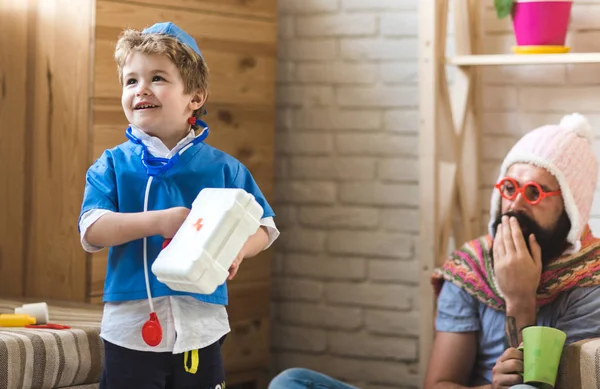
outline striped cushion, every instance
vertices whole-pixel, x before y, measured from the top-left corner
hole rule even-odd
[[[588,339],[573,343],[565,348],[563,354],[556,384],[556,389],[597,389],[600,385],[600,338]]]
[[[49,322],[70,325],[72,329],[66,330],[11,328],[0,328],[0,388],[13,389],[39,389],[74,386],[98,383],[102,367],[103,347],[99,336],[102,313],[102,306],[68,303],[49,303]],[[0,300],[0,313],[14,313],[14,308],[23,304],[23,301]]]

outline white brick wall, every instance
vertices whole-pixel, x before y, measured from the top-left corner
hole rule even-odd
[[[418,200],[418,21],[417,0],[279,0],[279,20],[276,214],[282,233],[274,265],[273,372],[290,367],[307,367],[337,377],[364,389],[394,389],[418,386],[417,370],[419,324],[417,300],[419,267],[416,256],[419,223]],[[576,110],[589,116],[600,137],[600,65],[500,67],[483,69],[481,94],[482,158],[480,170],[483,224],[487,223],[491,186],[496,178],[500,162],[519,135],[541,124],[557,122],[563,114]],[[600,0],[574,3],[572,29],[568,40],[574,51],[600,51]],[[484,11],[485,30],[482,45],[488,53],[509,52],[514,41],[509,20],[498,21],[489,5]],[[592,228],[600,233],[600,195],[593,208]],[[600,156],[600,139],[595,145]]]
[[[282,236],[276,246],[274,285],[273,361],[274,373],[288,367],[308,367],[339,378],[365,389],[391,389],[417,386],[418,330],[417,292],[418,264],[415,254],[418,229],[418,177],[417,0],[370,1],[358,0],[279,0],[279,22],[276,214]]]

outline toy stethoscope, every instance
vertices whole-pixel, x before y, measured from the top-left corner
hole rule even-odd
[[[203,131],[177,153],[170,158],[153,157],[148,151],[146,146],[140,139],[133,135],[131,127],[128,127],[126,131],[126,137],[133,142],[142,146],[142,163],[146,169],[148,177],[144,198],[144,212],[148,212],[148,202],[150,187],[154,177],[165,172],[175,165],[181,155],[189,148],[205,140],[209,133],[209,126],[203,121],[196,118],[190,118],[189,123],[201,127]],[[153,305],[149,280],[147,258],[147,238],[143,237],[143,258],[145,279],[148,301],[150,309],[149,320],[145,322],[142,328],[142,337],[146,344],[153,347],[157,346],[162,341],[162,328],[155,311]],[[170,238],[163,243],[163,249],[169,244]]]
[[[154,157],[149,153],[145,144],[133,134],[131,127],[128,127],[125,134],[128,139],[142,147],[142,163],[146,169],[147,173],[150,177],[159,175],[170,169],[178,160],[181,154],[189,148],[205,140],[209,133],[209,127],[204,121],[194,118],[197,125],[202,128],[202,132],[176,154],[170,158]]]

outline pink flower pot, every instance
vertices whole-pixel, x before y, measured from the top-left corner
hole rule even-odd
[[[571,12],[572,0],[516,0],[512,12],[513,25],[517,43],[518,46],[537,46],[541,45],[564,46]]]

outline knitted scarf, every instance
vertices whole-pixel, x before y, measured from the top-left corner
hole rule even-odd
[[[436,269],[432,276],[432,282],[437,296],[440,292],[444,281],[449,281],[461,288],[481,302],[494,309],[505,311],[504,301],[495,281],[492,268],[492,245],[493,241],[491,235],[486,235],[468,242],[459,249],[453,252],[441,268]],[[537,294],[537,305],[541,306],[552,302],[563,292],[579,287],[586,287],[600,285],[600,239],[594,237],[587,225],[581,239],[582,249],[575,254],[565,255],[545,266],[542,272]]]

